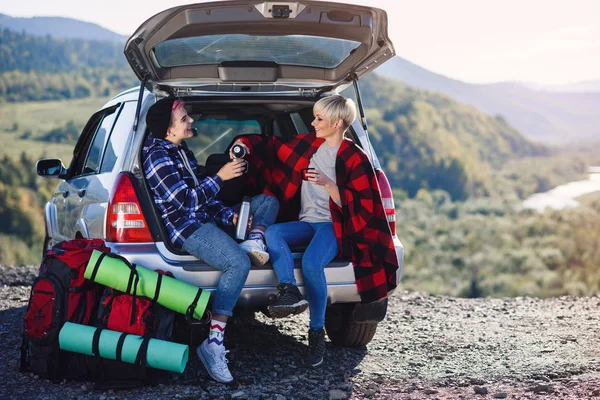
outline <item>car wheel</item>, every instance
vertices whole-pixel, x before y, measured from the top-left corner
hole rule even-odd
[[[327,307],[325,319],[325,328],[328,336],[332,343],[343,346],[350,347],[362,346],[368,344],[374,336],[377,328],[378,322],[368,322],[358,323],[354,321],[352,315],[355,305],[352,303],[348,304],[338,304]]]

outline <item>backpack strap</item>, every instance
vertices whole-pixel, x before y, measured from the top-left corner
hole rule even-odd
[[[134,263],[131,264],[127,263],[130,269],[130,274],[127,288],[126,293],[131,293],[132,296],[132,309],[130,321],[130,325],[133,325],[135,323],[137,310],[137,288],[139,281],[139,276],[136,270],[136,264]],[[132,285],[134,290],[131,292]]]
[[[163,276],[164,275],[160,273],[156,274],[158,275],[157,279],[155,293],[151,303],[155,304],[156,303],[159,297],[160,290],[162,282]]]
[[[140,368],[142,381],[146,381],[146,372],[147,354],[150,338],[147,334],[144,338],[136,356],[135,362],[134,364]]]
[[[193,343],[194,337],[194,331],[193,326],[203,324],[209,322],[213,316],[209,310],[206,310],[204,316],[207,316],[199,321],[194,321],[193,315],[199,299],[203,290],[199,288],[193,301],[188,308],[185,315],[186,320],[190,334],[189,344]]]
[[[27,372],[27,366],[29,362],[29,356],[28,351],[29,345],[29,341],[26,336],[24,332],[22,335],[22,342],[20,348],[20,362],[19,371],[22,372]]]
[[[95,330],[93,337],[92,342],[92,352],[98,362],[94,370],[96,372],[93,374],[94,378],[94,383],[93,387],[95,391],[103,386],[106,382],[106,378],[105,367],[103,360],[100,356],[99,351],[99,343],[101,332],[105,328],[99,327]]]
[[[102,261],[107,254],[103,252],[98,258],[93,268],[92,273],[90,277],[90,280],[95,282],[95,278],[97,274],[99,267]]]
[[[96,357],[100,357],[99,352],[99,343],[101,332],[104,328],[98,327],[95,331],[93,336],[92,343],[92,352]]]
[[[134,263],[131,264],[127,262],[127,266],[129,267],[130,271],[129,279],[127,284],[126,293],[133,295],[131,296],[136,296],[138,281],[139,283],[139,276],[136,270],[136,264]]]
[[[116,352],[116,360],[118,361],[122,361],[122,352],[125,339],[126,338],[128,334],[126,333],[122,333],[119,338],[117,343]]]
[[[186,319],[189,325],[192,323],[193,316],[196,306],[197,308],[197,303],[202,293],[202,289],[198,287],[198,290],[194,299],[190,305],[189,306],[186,312]]]

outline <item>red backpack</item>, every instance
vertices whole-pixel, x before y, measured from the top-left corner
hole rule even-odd
[[[172,274],[159,270],[155,270],[159,275],[156,293],[154,299],[150,299],[124,293],[112,288],[106,288],[102,294],[98,308],[97,326],[111,330],[164,340],[171,340],[173,335],[172,328],[175,313],[156,303],[161,285],[163,275],[172,277]],[[134,283],[134,293],[137,291]]]
[[[24,318],[24,329],[22,337],[20,370],[24,372],[32,372],[41,377],[55,380],[65,378],[73,379],[86,378],[85,358],[81,355],[60,350],[58,340],[59,331],[66,321],[88,325],[95,323],[101,286],[84,279],[84,272],[93,250],[109,253],[110,250],[101,239],[74,239],[56,244],[52,249],[48,250],[41,264],[38,277],[33,282],[29,301]]]
[[[123,389],[129,389],[146,385],[156,385],[170,377],[169,373],[146,366],[147,351],[150,339],[173,341],[175,312],[164,307],[157,303],[158,295],[160,291],[162,279],[164,275],[172,276],[172,274],[157,270],[159,274],[155,295],[153,299],[137,296],[137,275],[134,264],[130,264],[127,260],[117,255],[111,254],[110,258],[121,258],[130,268],[131,295],[112,288],[105,288],[101,297],[98,309],[96,324],[97,328],[92,345],[92,352],[96,355],[88,357],[87,362],[91,379],[94,383],[94,390]],[[123,333],[117,345],[116,354],[118,359],[114,360],[100,358],[98,348],[100,333],[103,328]],[[127,334],[134,334],[144,338],[139,350],[134,364],[129,364],[121,361],[120,357],[122,353],[124,340]]]

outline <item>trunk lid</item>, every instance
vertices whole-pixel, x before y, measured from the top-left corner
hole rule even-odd
[[[377,8],[337,3],[310,1],[286,2],[235,0],[187,5],[170,8],[146,20],[127,41],[124,52],[128,61],[138,78],[146,81],[146,87],[152,91],[199,90],[220,85],[228,87],[259,86],[261,90],[278,91],[300,88],[333,88],[363,76],[396,54],[387,33],[387,13]]]

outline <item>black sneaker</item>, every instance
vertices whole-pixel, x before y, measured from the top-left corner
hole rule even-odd
[[[283,318],[293,314],[299,314],[305,311],[308,307],[308,302],[304,299],[296,285],[284,283],[280,283],[278,286],[278,293],[274,302],[268,306],[269,315],[274,318]]]
[[[308,336],[308,340],[309,344],[308,348],[308,352],[306,360],[306,365],[313,368],[319,366],[323,361],[325,350],[325,332],[323,328],[315,330],[309,328]]]

